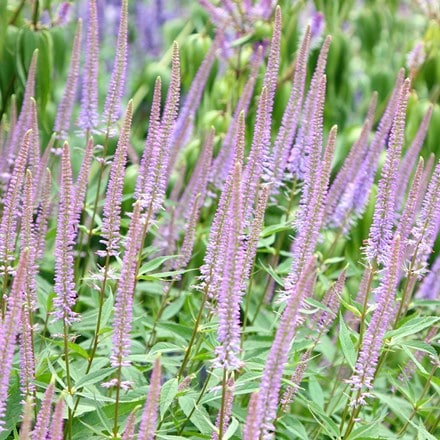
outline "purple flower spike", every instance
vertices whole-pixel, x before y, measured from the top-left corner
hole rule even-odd
[[[127,420],[124,431],[122,435],[122,440],[134,440],[135,431],[136,423],[136,410],[133,410],[128,417]]]
[[[225,400],[224,407],[223,420],[221,420],[221,411],[220,409],[216,421],[216,431],[214,431],[211,437],[212,440],[219,440],[219,436],[218,432],[220,427],[220,423],[222,422],[222,434],[226,433],[229,425],[232,413],[232,408],[234,397],[235,384],[233,379],[231,378],[227,381],[225,394],[224,398]]]
[[[54,289],[56,296],[53,301],[54,307],[54,316],[55,320],[63,320],[65,325],[70,325],[79,318],[72,309],[75,304],[77,294],[75,288],[73,246],[74,248],[74,232],[71,220],[71,210],[73,205],[72,174],[69,146],[66,141],[63,147],[61,170],[60,199],[55,248],[55,284]]]
[[[370,264],[375,260],[380,263],[386,264],[389,257],[389,250],[393,235],[393,228],[395,221],[395,213],[397,182],[401,152],[404,139],[404,134],[406,110],[410,86],[410,82],[408,78],[404,84],[398,102],[398,108],[394,118],[390,136],[390,146],[387,153],[387,157],[378,186],[378,194],[367,246],[365,251],[367,260]]]
[[[19,440],[27,440],[31,439],[32,420],[33,414],[33,397],[28,397],[24,402],[22,406],[23,408],[23,412],[20,429],[19,434]]]
[[[35,227],[35,244],[36,260],[41,260],[43,257],[46,244],[46,236],[48,221],[50,215],[51,207],[50,201],[51,191],[51,185],[52,181],[50,169],[46,169],[45,172],[44,180],[42,184],[42,193],[40,205],[37,212],[37,217]]]
[[[241,239],[243,227],[243,213],[241,187],[241,165],[237,163],[233,172],[231,196],[225,219],[226,223],[221,236],[221,246],[225,251],[224,268],[218,296],[217,311],[219,319],[217,338],[220,344],[215,350],[216,357],[214,363],[216,367],[236,370],[243,365],[238,356],[240,352],[240,305],[243,292],[242,274],[244,263],[244,255],[241,243]]]
[[[6,409],[6,405],[8,398],[8,391],[9,381],[12,365],[17,333],[18,333],[24,299],[23,297],[29,251],[25,250],[21,255],[18,265],[17,272],[13,282],[11,292],[8,299],[6,314],[0,328],[0,431],[3,431],[4,420]]]
[[[17,228],[17,218],[19,214],[20,195],[22,186],[25,179],[25,169],[32,138],[32,130],[28,130],[25,135],[22,142],[9,183],[5,199],[0,228],[0,264],[2,264],[1,272],[13,271],[11,265],[15,258],[15,247]]]
[[[392,246],[390,252],[389,260],[386,265],[382,280],[376,292],[376,296],[378,299],[376,308],[366,331],[355,367],[354,373],[349,381],[351,388],[355,395],[351,403],[354,406],[363,405],[366,403],[365,399],[371,396],[370,391],[373,387],[373,383],[379,357],[383,342],[384,335],[393,316],[394,300],[398,283],[400,247],[400,238],[397,234],[393,240]]]
[[[78,121],[78,126],[85,130],[90,130],[96,127],[99,121],[98,112],[98,79],[99,57],[98,18],[96,0],[88,0],[88,17],[87,30],[86,55],[82,83],[82,87],[81,108]]]
[[[60,398],[56,403],[49,431],[50,432],[49,437],[50,440],[63,440],[63,419],[64,401]]]
[[[269,161],[266,165],[268,176],[274,186],[272,190],[276,191],[281,186],[285,171],[289,153],[295,136],[300,114],[300,110],[303,102],[303,98],[306,76],[307,64],[310,42],[310,29],[308,26],[299,49],[295,66],[295,73],[291,93],[281,122],[281,126],[274,144],[271,157]]]
[[[429,273],[424,279],[417,292],[416,297],[431,300],[440,300],[440,258],[438,255]]]
[[[79,74],[81,45],[82,27],[82,20],[79,18],[72,46],[71,60],[63,96],[58,106],[56,118],[54,126],[54,131],[58,133],[61,138],[66,137],[67,134],[70,128],[71,118],[77,90]]]
[[[141,239],[142,225],[140,217],[140,203],[136,202],[127,234],[125,251],[122,262],[122,267],[116,297],[114,309],[114,319],[113,326],[114,330],[112,340],[112,353],[110,359],[112,367],[129,366],[131,362],[127,359],[130,353],[130,336],[132,317],[133,299],[136,283],[136,275],[137,259],[141,243]]]
[[[128,104],[122,129],[112,163],[103,212],[103,219],[101,237],[100,242],[106,246],[106,250],[98,251],[98,255],[103,256],[109,255],[114,256],[119,255],[120,240],[120,220],[125,170],[132,118],[132,101],[130,100]]]
[[[37,415],[36,424],[33,431],[33,440],[46,440],[49,432],[51,409],[55,388],[53,383],[50,383],[44,395],[43,401],[39,412]]]
[[[150,386],[139,429],[138,440],[153,440],[156,429],[158,414],[158,408],[161,385],[161,367],[160,358],[156,358],[151,377]]]
[[[124,91],[126,80],[127,63],[128,53],[128,0],[122,0],[119,28],[117,40],[115,61],[109,86],[104,108],[104,121],[107,127],[108,127],[119,118],[120,104]]]
[[[279,394],[281,387],[281,382],[285,366],[288,360],[289,352],[299,320],[300,314],[300,310],[303,304],[304,298],[311,295],[313,289],[315,274],[314,267],[315,263],[313,258],[308,261],[300,279],[296,285],[289,288],[288,297],[288,301],[284,310],[269,353],[263,373],[258,394],[257,411],[257,427],[253,426],[252,431],[260,434],[253,438],[260,438],[266,440],[274,439],[274,427],[273,422],[276,416],[279,402]],[[251,424],[252,420],[249,413],[246,423],[247,426]]]

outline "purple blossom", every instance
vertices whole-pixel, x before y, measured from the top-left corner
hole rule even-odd
[[[136,277],[137,259],[141,243],[141,235],[142,225],[140,217],[140,203],[135,202],[129,229],[127,233],[125,252],[122,261],[122,267],[118,287],[116,293],[116,297],[114,309],[114,313],[112,345],[112,353],[110,357],[110,362],[113,367],[118,367],[131,365],[128,359],[130,351],[130,336],[132,317],[133,299],[136,283]]]
[[[116,48],[117,46],[113,70],[108,89],[109,91],[106,98],[104,109],[104,120],[107,126],[108,127],[119,118],[120,104],[124,91],[126,80],[127,63],[128,53],[128,0],[122,0],[119,27]]]
[[[49,430],[49,440],[63,440],[63,418],[64,402],[61,397],[56,403],[54,411]]]
[[[11,291],[7,303],[7,310],[0,329],[0,431],[3,431],[4,419],[6,412],[6,406],[8,395],[9,378],[11,371],[16,340],[21,318],[22,308],[24,300],[23,295],[28,257],[29,252],[27,250],[21,254],[17,269],[17,272],[13,282]]]
[[[119,255],[120,229],[120,219],[124,180],[127,152],[130,136],[132,117],[132,101],[130,100],[128,104],[122,129],[112,163],[103,212],[102,232],[101,233],[102,239],[99,241],[107,247],[104,251],[98,251],[98,255],[103,256],[109,255],[114,256]]]
[[[395,221],[395,210],[397,191],[397,182],[399,165],[404,136],[405,120],[407,103],[410,85],[410,81],[406,80],[403,86],[398,102],[398,108],[394,118],[390,136],[390,146],[388,151],[386,160],[378,186],[378,191],[373,220],[370,230],[367,247],[365,252],[367,259],[370,264],[374,261],[384,264],[388,261],[389,255],[388,255],[393,235],[393,228]]]
[[[33,432],[32,438],[35,440],[46,440],[49,432],[51,411],[52,402],[55,388],[53,383],[50,383],[46,390],[41,407],[37,415],[36,423]]]
[[[85,54],[86,56],[82,81],[82,87],[81,108],[77,125],[84,130],[90,130],[95,128],[98,124],[99,119],[98,114],[98,80],[99,56],[98,18],[96,0],[88,0],[88,7],[87,37]]]
[[[124,431],[122,435],[122,440],[132,440],[134,439],[136,423],[136,410],[133,410],[128,417],[127,420]]]
[[[65,137],[70,129],[71,118],[77,90],[79,74],[82,30],[82,20],[79,18],[73,42],[70,65],[63,96],[58,106],[58,108],[54,126],[54,131],[58,133],[60,137]]]
[[[161,367],[160,358],[156,358],[153,368],[150,382],[150,386],[143,413],[141,418],[141,422],[138,436],[138,440],[153,440],[156,428],[158,413],[158,408],[161,385]]]
[[[73,251],[75,234],[71,220],[71,210],[73,205],[72,176],[71,164],[69,146],[66,141],[63,147],[61,170],[60,197],[59,209],[55,247],[55,282],[54,289],[56,296],[53,301],[54,307],[54,316],[55,320],[63,320],[65,325],[70,325],[79,318],[73,310],[76,300],[76,296],[74,272],[74,260]]]
[[[400,246],[400,238],[397,234],[393,240],[389,260],[385,267],[383,276],[380,284],[376,291],[377,305],[370,322],[365,333],[352,377],[349,381],[352,390],[355,394],[351,404],[355,406],[366,404],[365,398],[371,396],[370,392],[373,387],[373,383],[379,357],[383,342],[384,335],[393,316],[394,300],[398,283]]]
[[[437,256],[433,265],[427,276],[423,280],[416,294],[416,297],[425,299],[430,300],[435,300],[440,298],[440,258]]]

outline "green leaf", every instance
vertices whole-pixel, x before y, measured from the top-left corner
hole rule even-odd
[[[149,272],[151,272],[157,269],[158,268],[166,261],[177,257],[177,255],[173,255],[169,256],[163,256],[155,258],[142,265],[139,271],[139,275],[143,275]]]
[[[230,424],[223,437],[224,440],[227,440],[233,436],[237,430],[239,426],[239,424],[238,420],[234,417],[232,417]]]
[[[162,418],[172,403],[178,391],[178,379],[174,378],[168,381],[162,386],[160,394],[160,414]]]
[[[308,407],[316,421],[320,424],[324,431],[332,438],[339,439],[340,437],[340,433],[338,425],[330,418],[316,405],[311,401],[308,406]]]
[[[356,359],[356,351],[350,335],[350,333],[343,320],[340,314],[339,325],[340,323],[339,330],[339,339],[341,346],[342,351],[348,363],[353,370],[355,365]]]
[[[74,383],[76,388],[81,388],[90,385],[94,384],[101,381],[107,377],[115,371],[115,370],[116,369],[108,367],[110,368],[105,368],[89,373],[81,378],[78,382]]]
[[[431,327],[436,323],[440,321],[440,317],[415,317],[405,322],[402,326],[395,330],[390,331],[386,333],[385,338],[390,338],[393,340],[389,343],[395,344],[399,340],[407,336],[411,335],[416,334],[429,327]]]

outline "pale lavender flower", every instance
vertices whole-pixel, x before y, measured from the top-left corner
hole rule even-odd
[[[128,417],[126,423],[124,431],[122,435],[122,440],[134,440],[136,421],[136,410],[133,410]]]
[[[353,192],[349,190],[349,185],[353,185],[357,174],[367,151],[368,137],[372,129],[377,102],[377,93],[375,92],[370,102],[366,118],[362,127],[361,133],[353,145],[344,161],[340,170],[331,184],[327,198],[326,205],[325,219],[328,224],[334,227],[345,227],[351,213]]]
[[[31,146],[30,144],[28,155],[28,165],[34,175],[37,173],[40,160],[40,146],[39,133],[38,122],[37,105],[35,100],[32,96],[30,99],[30,106],[29,127],[32,131]]]
[[[406,64],[412,75],[419,69],[425,60],[425,50],[423,42],[419,41],[415,45],[411,51],[407,54]]]
[[[438,162],[433,174],[423,201],[422,207],[412,231],[408,243],[410,250],[410,257],[412,270],[421,275],[426,269],[426,265],[440,227],[440,162]]]
[[[393,91],[375,134],[369,147],[368,152],[360,167],[353,185],[354,189],[352,197],[352,208],[355,215],[360,216],[365,208],[374,179],[376,172],[379,158],[395,116],[398,106],[397,107],[403,84],[405,71],[401,69],[397,77]]]
[[[377,365],[382,347],[384,335],[393,316],[394,300],[398,284],[400,245],[400,238],[397,234],[393,239],[389,259],[385,267],[382,279],[376,293],[378,299],[376,308],[365,333],[352,377],[349,381],[352,390],[355,394],[351,403],[352,406],[364,405],[366,403],[365,398],[370,397]]]
[[[244,262],[244,253],[241,244],[241,240],[243,225],[243,202],[241,190],[241,166],[238,162],[233,171],[230,201],[226,211],[225,225],[220,239],[225,252],[223,275],[218,293],[216,310],[219,318],[217,333],[217,338],[220,344],[215,350],[216,357],[214,362],[214,366],[234,370],[240,368],[242,364],[238,356],[240,352],[240,305],[243,292],[243,284],[241,279]]]
[[[246,423],[243,429],[243,440],[253,440],[257,439],[259,435],[260,423],[258,409],[258,392],[251,393],[251,395],[248,407],[248,414],[246,419]]]
[[[401,153],[404,137],[405,120],[407,103],[410,85],[410,81],[407,79],[404,84],[398,102],[398,108],[394,118],[390,136],[390,146],[388,150],[386,159],[378,186],[378,192],[373,219],[370,230],[367,246],[365,252],[367,260],[370,264],[374,261],[384,264],[388,263],[389,251],[393,235],[393,229],[396,215],[395,210],[398,173]]]
[[[173,168],[172,167],[181,147],[186,141],[192,129],[192,121],[199,106],[201,99],[204,90],[212,67],[216,58],[216,54],[219,47],[224,36],[222,31],[218,30],[216,35],[207,54],[201,64],[192,82],[189,90],[179,114],[173,132],[171,158],[169,168]]]
[[[136,200],[141,200],[142,196],[146,191],[145,186],[147,178],[152,171],[150,165],[153,152],[158,148],[160,141],[160,124],[161,102],[161,80],[158,76],[155,83],[151,108],[149,122],[148,132],[142,157],[140,163],[137,181],[136,180],[135,196]]]
[[[128,104],[122,128],[112,163],[103,211],[103,218],[101,234],[102,238],[100,242],[104,244],[106,249],[98,252],[98,255],[103,256],[109,255],[114,256],[119,255],[120,239],[120,221],[125,169],[127,157],[127,150],[129,142],[132,118],[132,101],[130,100]]]
[[[63,320],[65,325],[70,325],[79,318],[72,309],[75,304],[77,294],[75,288],[74,265],[74,257],[73,253],[74,241],[74,232],[71,220],[71,210],[73,205],[72,174],[69,146],[66,141],[63,147],[61,170],[60,197],[59,209],[55,247],[55,282],[54,289],[56,296],[53,301],[54,307],[54,316],[55,320]]]
[[[130,365],[129,356],[131,343],[130,336],[132,317],[133,299],[136,283],[136,276],[137,258],[141,243],[141,235],[142,225],[140,217],[140,203],[135,202],[129,229],[127,233],[125,252],[122,261],[122,267],[118,287],[116,293],[116,297],[114,309],[114,313],[112,345],[112,353],[110,357],[110,362],[113,367],[118,367]]]
[[[219,411],[216,421],[216,431],[213,431],[211,438],[213,440],[219,440],[219,434],[220,424],[222,421],[222,432],[224,436],[228,428],[230,421],[232,413],[232,407],[234,398],[235,382],[231,377],[226,383],[226,387],[224,399],[225,403],[222,403],[224,410],[223,416],[223,420],[221,420],[221,408]]]
[[[308,158],[313,141],[314,133],[314,115],[319,107],[319,103],[321,92],[321,83],[325,70],[329,48],[332,39],[329,35],[325,40],[321,48],[316,67],[310,83],[309,89],[306,96],[302,111],[301,120],[301,124],[296,137],[294,145],[290,153],[289,160],[289,171],[293,173],[296,177],[302,180],[304,179],[308,168]]]
[[[430,121],[432,116],[433,106],[430,105],[421,122],[411,145],[403,157],[399,167],[399,172],[397,194],[397,202],[402,204],[408,182],[415,164],[419,155],[428,130]]]
[[[14,147],[16,145],[12,143],[14,135],[17,122],[17,112],[16,99],[15,95],[12,95],[9,113],[9,127],[7,136],[3,144],[2,151],[0,158],[0,178],[3,183],[7,183],[10,176],[9,170],[10,168],[10,162],[9,158],[12,156]]]
[[[92,161],[93,157],[94,142],[92,137],[88,139],[84,153],[83,159],[79,173],[76,181],[74,187],[74,201],[72,217],[72,221],[74,225],[74,229],[76,230],[78,226],[80,220],[81,214],[85,200],[87,189],[89,174]]]
[[[116,48],[115,60],[104,108],[104,121],[107,127],[108,127],[118,119],[120,110],[120,104],[124,91],[126,80],[126,76],[128,52],[128,0],[122,0],[119,27]]]
[[[160,130],[156,132],[156,127],[153,128],[151,143],[151,155],[145,168],[147,174],[144,178],[143,192],[139,196],[143,207],[147,209],[150,215],[156,213],[162,206],[168,180],[170,167],[173,159],[170,153],[172,149],[172,138],[175,131],[177,113],[179,105],[180,93],[180,66],[179,47],[175,42],[173,48],[171,79],[164,110],[160,125]],[[152,111],[152,116],[156,115]]]
[[[90,130],[95,128],[98,124],[99,119],[98,114],[98,80],[99,56],[98,18],[96,0],[88,0],[88,7],[87,38],[85,52],[86,56],[82,81],[82,85],[81,108],[77,124],[81,128],[85,130]]]
[[[33,329],[30,322],[30,312],[27,307],[23,307],[21,318],[20,349],[20,378],[21,394],[23,398],[32,397],[35,390],[35,386],[34,382],[35,378],[35,364],[33,344]]]
[[[37,216],[34,230],[35,232],[35,244],[36,260],[41,260],[44,254],[46,243],[46,236],[48,221],[50,214],[51,206],[50,202],[51,190],[51,182],[52,182],[50,169],[46,169],[45,174],[44,180],[42,184],[42,194],[41,201],[39,207],[37,211]]]
[[[59,7],[58,9],[56,23],[59,25],[63,25],[67,24],[69,18],[69,14],[71,9],[71,3],[67,2],[62,2]]]
[[[63,95],[58,107],[54,127],[54,131],[58,133],[60,137],[65,137],[70,129],[71,118],[77,90],[79,74],[82,30],[82,20],[79,18],[73,42],[70,65]]]
[[[56,403],[49,429],[49,440],[63,440],[63,419],[64,401],[60,398]]]
[[[150,386],[141,420],[138,437],[138,440],[153,440],[156,429],[158,414],[158,408],[161,385],[161,367],[160,358],[156,358],[153,368],[150,382]]]
[[[28,397],[24,402],[23,407],[23,411],[20,428],[19,435],[19,440],[30,440],[31,436],[32,423],[33,411],[33,397]]]
[[[5,272],[12,271],[11,263],[15,260],[15,245],[17,229],[17,217],[19,216],[20,196],[22,186],[25,179],[25,168],[32,137],[32,130],[28,130],[25,135],[22,142],[9,183],[8,188],[4,202],[4,205],[0,227],[0,262],[3,266],[2,270]]]
[[[243,174],[243,199],[244,221],[248,222],[252,214],[256,196],[257,189],[262,175],[264,162],[269,160],[267,152],[269,137],[267,134],[268,130],[267,122],[270,117],[268,113],[269,107],[269,90],[264,86],[259,100],[255,125],[255,129],[251,149]]]
[[[425,299],[430,300],[435,300],[440,298],[440,258],[437,256],[434,263],[426,277],[423,280],[416,294],[416,297]]]
[[[46,390],[41,407],[37,415],[36,423],[33,431],[32,438],[34,440],[46,440],[49,433],[51,410],[52,402],[54,394],[55,388],[53,383],[50,383]]]
[[[17,269],[17,272],[13,282],[11,291],[7,301],[7,306],[6,313],[0,328],[0,431],[3,431],[4,420],[8,395],[9,377],[10,377],[17,334],[19,330],[22,310],[22,306],[24,301],[23,294],[28,257],[28,249],[21,254]]]
[[[269,353],[267,359],[262,376],[258,394],[257,409],[256,416],[257,420],[255,426],[250,426],[255,422],[249,413],[246,423],[246,432],[252,431],[256,438],[267,440],[274,438],[274,429],[273,422],[277,413],[282,378],[285,366],[288,360],[290,348],[296,331],[300,316],[300,311],[305,297],[310,296],[313,288],[315,272],[314,267],[314,259],[312,258],[307,263],[300,279],[294,286],[288,286],[289,291],[285,295],[288,299],[286,306],[283,312]]]
[[[273,190],[276,191],[279,186],[281,186],[285,171],[289,154],[296,132],[303,100],[307,66],[307,61],[310,43],[310,27],[307,27],[296,59],[295,70],[292,88],[286,108],[284,112],[279,131],[274,143],[270,159],[266,166],[268,177],[274,186]]]
[[[287,299],[286,295],[296,284],[301,277],[307,263],[312,256],[318,240],[320,230],[322,226],[325,206],[325,201],[330,177],[331,165],[335,147],[337,127],[335,125],[329,134],[323,159],[319,161],[315,170],[316,175],[313,186],[310,189],[309,200],[299,207],[303,212],[300,218],[305,220],[298,224],[298,232],[292,244],[292,248],[293,260],[290,272],[285,283],[285,290],[280,296],[278,301],[284,301]]]

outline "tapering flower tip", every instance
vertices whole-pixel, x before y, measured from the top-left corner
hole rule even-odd
[[[19,216],[21,189],[23,184],[25,173],[25,169],[32,138],[32,130],[28,130],[25,135],[21,144],[9,182],[4,203],[3,213],[0,226],[0,257],[1,271],[5,272],[8,271],[13,272],[11,262],[15,260],[15,250],[17,227],[17,219]]]
[[[60,398],[56,403],[52,419],[49,430],[49,440],[63,440],[63,418],[64,404],[64,400]]]
[[[31,171],[27,168],[25,177],[24,190],[22,219],[21,232],[21,241],[20,246],[22,250],[33,247],[32,227],[33,219],[33,208],[32,185],[33,181]]]
[[[222,423],[221,430],[224,436],[229,426],[232,413],[232,408],[234,397],[235,383],[233,379],[234,378],[230,378],[225,385],[226,385],[226,389],[224,395],[224,402],[222,402],[222,407],[219,411],[216,421],[216,430],[212,434],[211,440],[219,440],[220,423],[221,425]],[[221,413],[223,409],[223,414]]]
[[[161,365],[160,358],[156,358],[152,372],[149,389],[146,402],[142,416],[138,436],[138,440],[153,440],[156,429],[158,414],[158,408],[161,385]]]
[[[385,163],[378,186],[378,192],[373,220],[370,230],[368,242],[365,252],[368,262],[371,263],[375,260],[383,264],[387,263],[389,256],[389,251],[393,235],[393,230],[396,214],[395,209],[397,193],[398,173],[401,153],[404,137],[406,110],[410,86],[410,82],[408,78],[404,83],[399,98],[391,130],[389,146]]]
[[[37,415],[36,423],[33,432],[33,440],[46,440],[49,432],[52,402],[54,394],[55,388],[53,383],[50,383],[46,390],[41,407]]]
[[[57,109],[57,113],[54,126],[54,130],[60,138],[66,137],[67,134],[70,128],[71,118],[77,90],[79,74],[80,64],[82,29],[82,21],[80,17],[78,20],[72,48],[70,65],[63,95]]]
[[[74,190],[74,200],[72,220],[75,231],[78,226],[80,220],[81,214],[85,201],[87,190],[90,169],[93,157],[94,141],[92,137],[90,137],[87,142],[86,148],[84,154],[79,174],[75,183]]]
[[[54,290],[56,294],[53,302],[54,306],[54,316],[55,320],[62,320],[66,325],[70,325],[79,318],[73,310],[76,300],[76,294],[74,276],[74,262],[73,249],[75,236],[71,220],[71,212],[73,204],[72,183],[72,173],[69,146],[66,141],[63,146],[61,169],[60,196],[59,210],[55,246],[55,283]]]
[[[223,251],[221,262],[224,271],[218,294],[217,312],[219,319],[217,338],[220,344],[215,350],[216,357],[214,363],[217,367],[235,370],[241,367],[243,362],[239,359],[240,349],[240,305],[243,292],[241,279],[244,266],[244,253],[241,244],[243,225],[243,209],[241,171],[241,164],[237,163],[234,168],[230,203],[225,213],[225,225],[220,238],[220,246]]]
[[[99,121],[98,112],[98,79],[99,57],[98,17],[96,0],[88,0],[88,7],[87,38],[86,44],[85,61],[82,79],[82,86],[81,107],[78,122],[78,126],[85,130],[90,130],[96,127]]]
[[[128,53],[128,0],[122,0],[118,33],[115,59],[112,73],[104,108],[104,121],[107,126],[109,126],[119,118],[120,107],[120,103],[123,96],[126,81],[126,77]]]
[[[399,267],[400,245],[401,241],[400,237],[397,233],[393,239],[389,260],[384,270],[383,277],[376,291],[377,305],[364,336],[358,357],[352,377],[348,382],[351,386],[352,391],[357,393],[350,405],[355,407],[366,403],[365,399],[371,395],[370,392],[373,387],[374,378],[379,358],[383,343],[383,339],[393,315],[395,297],[399,278]]]
[[[128,359],[131,343],[130,335],[132,319],[133,297],[136,284],[136,276],[137,258],[141,243],[142,224],[140,216],[141,203],[135,202],[134,208],[126,240],[126,246],[122,262],[122,266],[118,288],[116,292],[116,298],[114,310],[113,332],[112,343],[112,353],[110,357],[110,362],[113,367],[118,367],[131,365]]]
[[[33,416],[33,397],[29,395],[22,406],[23,410],[22,419],[19,434],[19,440],[27,440],[31,439],[32,420]]]
[[[274,97],[276,89],[279,66],[280,48],[282,24],[282,17],[280,5],[277,5],[275,12],[274,24],[268,63],[266,73],[264,80],[264,84],[268,91],[268,113],[271,113],[272,110]]]
[[[14,278],[10,294],[7,303],[7,309],[0,331],[0,427],[1,432],[3,428],[8,394],[9,379],[12,366],[17,333],[18,333],[24,299],[23,297],[29,254],[29,249],[26,249],[20,256],[16,275]]]
[[[120,221],[125,171],[132,119],[132,99],[128,103],[124,121],[112,163],[103,211],[103,216],[102,229],[100,242],[106,246],[105,251],[98,251],[98,255],[102,256],[111,255],[115,256],[119,254],[120,242]]]
[[[397,202],[402,203],[407,185],[418,156],[419,156],[423,143],[427,133],[432,115],[433,105],[430,105],[421,122],[418,130],[411,145],[407,151],[400,164],[399,171],[399,181],[397,193]]]
[[[426,265],[440,227],[440,160],[435,169],[432,177],[429,183],[427,191],[423,200],[422,207],[412,231],[408,243],[410,247],[410,259],[413,263],[413,269],[421,275],[426,269]]]
[[[154,171],[150,166],[153,156],[157,154],[157,148],[159,148],[160,140],[160,125],[161,103],[161,79],[158,75],[156,79],[154,89],[150,115],[148,131],[144,151],[141,159],[135,191],[135,198],[142,201],[144,197],[147,198],[146,189],[145,187],[148,181],[154,173]],[[144,200],[144,208],[147,208],[147,201]]]
[[[136,423],[136,414],[137,410],[135,408],[130,414],[127,419],[125,426],[124,431],[122,435],[122,440],[134,440]]]
[[[281,387],[281,382],[285,366],[288,360],[289,353],[295,332],[300,319],[300,310],[303,304],[305,297],[311,295],[313,290],[315,275],[315,258],[310,258],[306,264],[299,280],[292,288],[288,301],[284,310],[269,353],[263,373],[258,394],[258,411],[259,427],[258,431],[264,439],[270,439],[274,437],[274,429],[273,422],[277,414],[279,399],[279,394]],[[253,438],[261,438],[257,436]]]
[[[248,407],[248,413],[243,431],[243,440],[254,440],[259,438],[260,427],[261,421],[259,417],[258,404],[258,392],[255,392],[251,395]]]
[[[292,88],[287,105],[282,120],[280,129],[272,150],[272,156],[266,166],[269,180],[272,179],[274,192],[276,192],[278,187],[281,186],[285,171],[289,154],[296,132],[303,100],[304,91],[307,69],[307,61],[310,43],[310,27],[308,26],[298,51]]]

